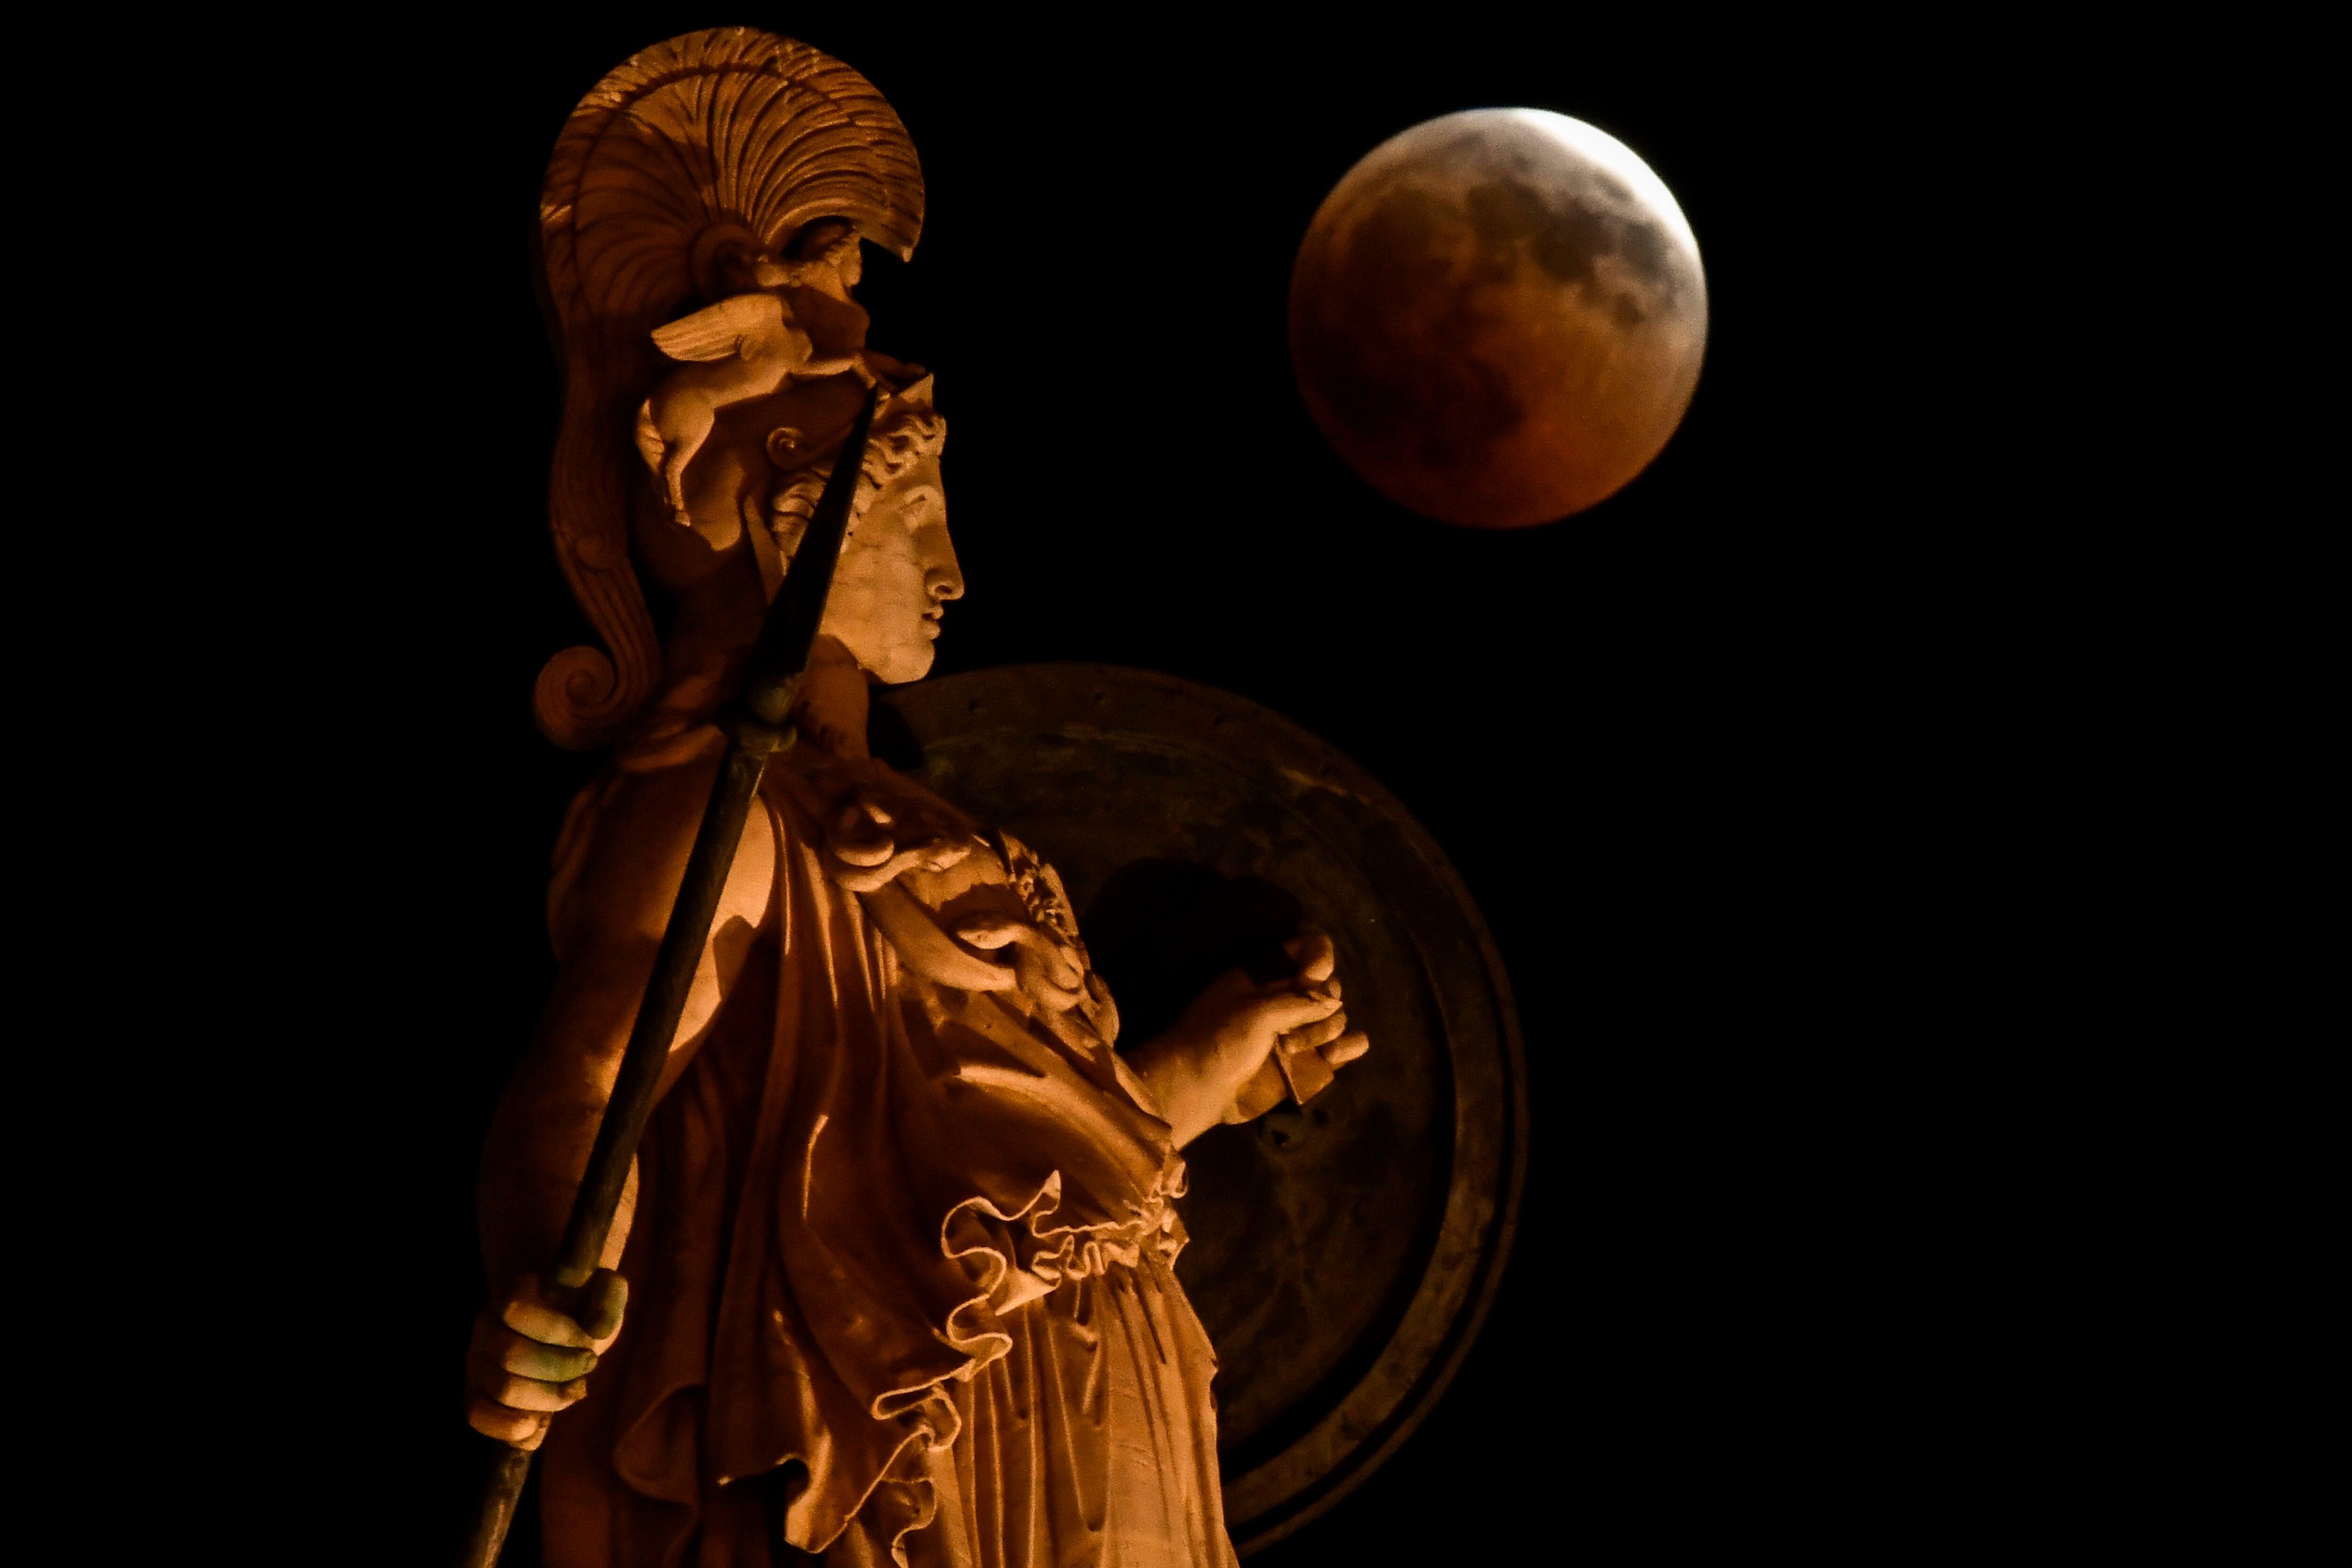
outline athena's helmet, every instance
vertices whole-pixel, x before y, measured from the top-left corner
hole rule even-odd
[[[574,594],[605,647],[571,647],[550,659],[536,682],[533,708],[542,731],[562,746],[587,750],[614,738],[646,701],[659,668],[656,634],[627,547],[632,416],[660,370],[650,331],[721,293],[728,251],[784,255],[809,226],[834,219],[906,260],[919,236],[925,202],[920,167],[903,126],[884,98],[856,70],[810,47],[752,28],[698,31],[647,48],[608,74],[573,110],[554,149],[542,191],[540,234],[546,278],[565,363],[565,403],[551,486],[551,522],[558,558]]]

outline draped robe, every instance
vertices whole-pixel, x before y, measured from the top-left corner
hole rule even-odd
[[[628,1319],[577,1406],[556,1419],[544,1449],[542,1518],[550,1568],[752,1568],[792,1560],[780,1541],[838,1564],[974,1568],[1233,1568],[1218,1489],[1210,1345],[1173,1275],[1184,1168],[1144,1086],[1115,1054],[1116,1009],[1089,965],[1058,878],[1015,840],[987,831],[877,762],[827,758],[803,747],[772,766],[758,800],[777,845],[771,900],[745,962],[695,1056],[662,1099],[641,1150],[635,1217],[620,1268],[631,1283]],[[551,907],[560,906],[614,794],[664,757],[626,757],[576,801],[560,846]]]

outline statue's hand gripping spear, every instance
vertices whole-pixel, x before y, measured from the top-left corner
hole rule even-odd
[[[793,745],[795,731],[786,723],[822,617],[846,531],[879,391],[869,388],[749,658],[740,696],[719,716],[728,747],[702,819],[554,1263],[545,1275],[547,1291],[560,1306],[578,1294],[597,1268],[754,797],[769,758]],[[502,1444],[486,1478],[478,1511],[459,1561],[467,1568],[494,1568],[530,1467],[531,1452]]]

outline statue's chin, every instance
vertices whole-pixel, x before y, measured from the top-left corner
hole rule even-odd
[[[928,674],[935,662],[936,647],[928,638],[909,646],[902,643],[886,650],[877,658],[861,658],[860,661],[877,682],[887,685],[905,684],[920,679]]]

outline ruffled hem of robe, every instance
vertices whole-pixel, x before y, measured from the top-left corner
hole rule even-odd
[[[632,1279],[632,1319],[583,1403],[550,1437],[548,1562],[564,1568],[683,1564],[719,1568],[767,1563],[765,1539],[823,1553],[856,1531],[860,1551],[905,1564],[908,1541],[935,1517],[940,1468],[964,1429],[971,1391],[1034,1325],[1006,1321],[1070,1283],[1172,1261],[1184,1238],[1170,1200],[1182,1193],[1182,1162],[1118,1071],[1108,1040],[1076,1008],[1048,1020],[1016,989],[960,990],[908,971],[824,852],[824,834],[789,788],[764,792],[779,845],[772,940],[751,961],[698,1057],[662,1102],[644,1149],[637,1223],[622,1269]],[[1207,1344],[1169,1274],[1160,1339],[1198,1342],[1192,1402],[1207,1411]],[[796,1463],[807,1479],[781,1507],[772,1477]],[[996,839],[1009,868],[1026,852]]]

